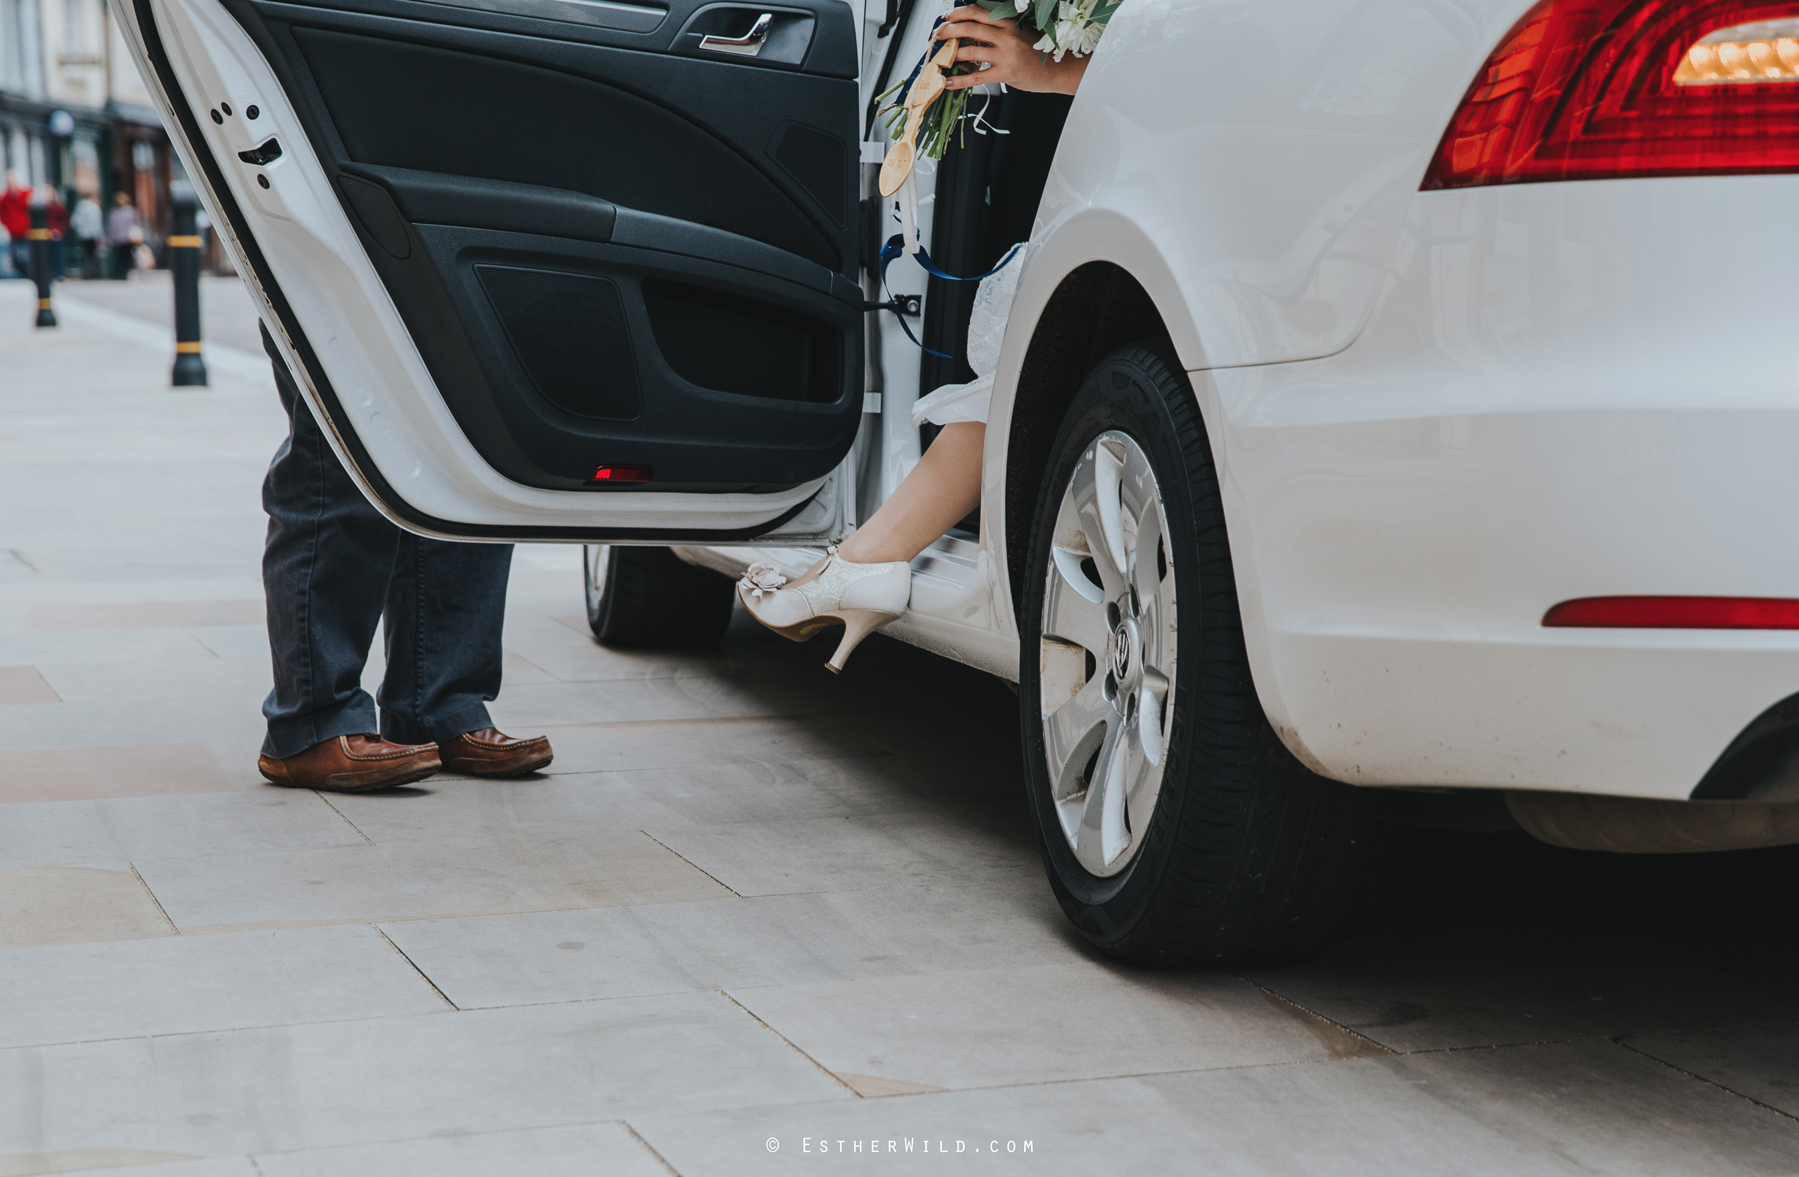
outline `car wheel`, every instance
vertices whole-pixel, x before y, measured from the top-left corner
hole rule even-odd
[[[607,645],[623,648],[688,647],[713,645],[722,638],[730,622],[735,600],[732,581],[717,573],[682,562],[668,548],[612,545],[588,545],[583,548],[586,610],[589,625],[596,639]]]
[[[1119,349],[1089,375],[1063,421],[1038,500],[1026,570],[1019,691],[1030,805],[1051,883],[1064,910],[1091,944],[1136,963],[1232,962],[1293,956],[1332,924],[1371,857],[1385,808],[1383,797],[1313,775],[1282,746],[1260,707],[1248,667],[1223,513],[1209,443],[1190,383],[1166,347],[1144,344]]]

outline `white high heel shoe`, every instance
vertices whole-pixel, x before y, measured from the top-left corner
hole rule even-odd
[[[803,641],[835,623],[843,624],[845,632],[827,667],[839,673],[856,646],[871,633],[901,616],[909,602],[911,583],[909,562],[858,564],[842,559],[834,546],[828,549],[828,563],[817,578],[794,589],[781,589],[787,578],[771,565],[754,563],[738,583],[738,594],[748,612],[764,626],[795,641]]]

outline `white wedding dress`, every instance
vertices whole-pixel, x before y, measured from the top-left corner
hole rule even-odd
[[[969,365],[977,379],[964,384],[946,385],[919,399],[913,406],[911,420],[913,427],[929,422],[940,426],[958,422],[986,422],[997,365],[1007,323],[1023,265],[1022,248],[1019,257],[999,271],[981,281],[974,302],[967,338],[966,352]]]

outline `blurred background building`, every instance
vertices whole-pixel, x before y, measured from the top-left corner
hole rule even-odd
[[[121,276],[112,262],[166,266],[170,183],[183,175],[148,91],[128,51],[112,9],[115,0],[0,0],[0,148],[6,170],[16,174],[22,186],[53,188],[68,217],[86,197],[106,215],[118,208],[120,193],[130,201],[144,249],[109,249],[101,237],[99,266],[86,265],[87,276]],[[76,233],[63,233],[62,260],[67,275],[80,276],[84,268],[83,248],[77,244],[82,218],[77,218]],[[210,232],[203,260],[209,270],[230,269]]]

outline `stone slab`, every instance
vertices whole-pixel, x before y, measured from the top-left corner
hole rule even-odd
[[[51,703],[61,702],[61,698],[35,666],[0,666],[0,705]]]
[[[1298,966],[1246,969],[1245,975],[1322,1014],[1400,1051],[1414,1051],[1592,1037],[1612,1038],[1658,1030],[1799,1020],[1799,996],[1786,983],[1793,965],[1790,953],[1768,954],[1729,948],[1720,938],[1752,944],[1755,932],[1739,927],[1732,937],[1659,937],[1620,933],[1488,936],[1478,940],[1431,944],[1389,943],[1329,954]]]
[[[124,629],[186,628],[190,626],[232,626],[262,624],[265,619],[265,601],[259,596],[254,599],[122,602],[105,604],[75,603],[42,603],[32,609],[26,621],[27,629],[101,631]]]
[[[1286,1063],[1335,1057],[1341,1052],[1317,1023],[1273,1002],[1249,982],[1219,972],[1185,976],[1132,972],[1105,962],[1070,962],[733,990],[733,997],[829,1070],[942,1088],[961,1088]]]
[[[266,791],[270,788],[255,770],[256,743],[241,741],[191,742],[21,748],[4,751],[8,771],[0,781],[0,803],[71,802],[84,800],[230,792],[244,790]]]
[[[760,987],[890,976],[915,976],[987,966],[1000,959],[1018,967],[1066,962],[1078,950],[1042,878],[1023,873],[984,880],[980,885],[920,887],[394,923],[383,928],[450,999],[463,1008],[687,991],[746,990]]]
[[[1799,1118],[1799,1025],[1788,1024],[1699,1029],[1632,1035],[1624,1044],[1649,1056],[1689,1072],[1792,1117]]]
[[[1041,869],[1032,837],[1021,815],[981,808],[946,809],[938,811],[804,819],[781,822],[739,822],[726,827],[671,826],[650,828],[647,832],[740,895],[770,895],[928,883],[946,880],[966,881],[1004,873]]]
[[[60,1150],[56,1152],[0,1156],[0,1177],[25,1177],[38,1174],[57,1174],[63,1177],[223,1177],[259,1177],[250,1157],[194,1158],[181,1154],[139,1149],[84,1149]]]
[[[568,725],[547,725],[533,729],[549,736],[556,755],[549,774],[586,773],[632,769],[676,768],[746,762],[795,761],[810,759],[882,755],[887,751],[812,717],[751,717],[609,723],[591,722]]]
[[[0,868],[0,950],[169,936],[176,933],[138,877],[128,869],[63,866]]]
[[[17,949],[0,953],[0,1048],[288,1024],[387,1017],[444,1011],[450,1007],[387,940],[371,926],[345,926]]]
[[[710,899],[730,893],[707,875],[641,833],[625,833],[603,841],[544,845],[524,839],[423,843],[147,861],[139,869],[176,926],[185,932],[343,922],[359,922]]]
[[[695,767],[588,774],[550,774],[505,781],[439,776],[419,784],[419,795],[405,799],[379,794],[334,796],[332,803],[374,842],[526,836],[549,841],[612,836],[633,829],[669,830],[678,826],[724,827],[747,822],[776,823],[821,818],[906,813],[934,814],[996,800],[983,780],[933,769],[928,763],[879,757],[869,760],[744,761]],[[1010,789],[1001,787],[1005,803],[1014,800]]]
[[[654,1111],[698,1111],[777,1103],[815,1104],[853,1097],[728,999],[713,993],[249,1029],[0,1051],[0,1106],[23,1111],[0,1118],[0,1155],[80,1148],[142,1149],[201,1156],[273,1152],[625,1119]]]
[[[261,1153],[255,1158],[261,1177],[496,1177],[502,1173],[530,1177],[667,1177],[668,1171],[623,1122],[608,1123],[447,1137],[281,1153]]]
[[[239,854],[367,845],[366,840],[316,792],[267,787],[236,792],[140,798],[24,803],[11,806],[0,823],[0,866],[112,866],[124,861],[169,858],[197,859],[220,854]]]
[[[1799,1170],[1799,1124],[1606,1042],[1515,1047],[950,1092],[799,1107],[766,1107],[708,1114],[634,1117],[631,1123],[685,1177],[745,1177],[815,1171],[946,1171],[1080,1177],[1097,1173],[1155,1177],[1226,1174],[1260,1177],[1389,1177],[1397,1173],[1436,1177],[1773,1177]]]

